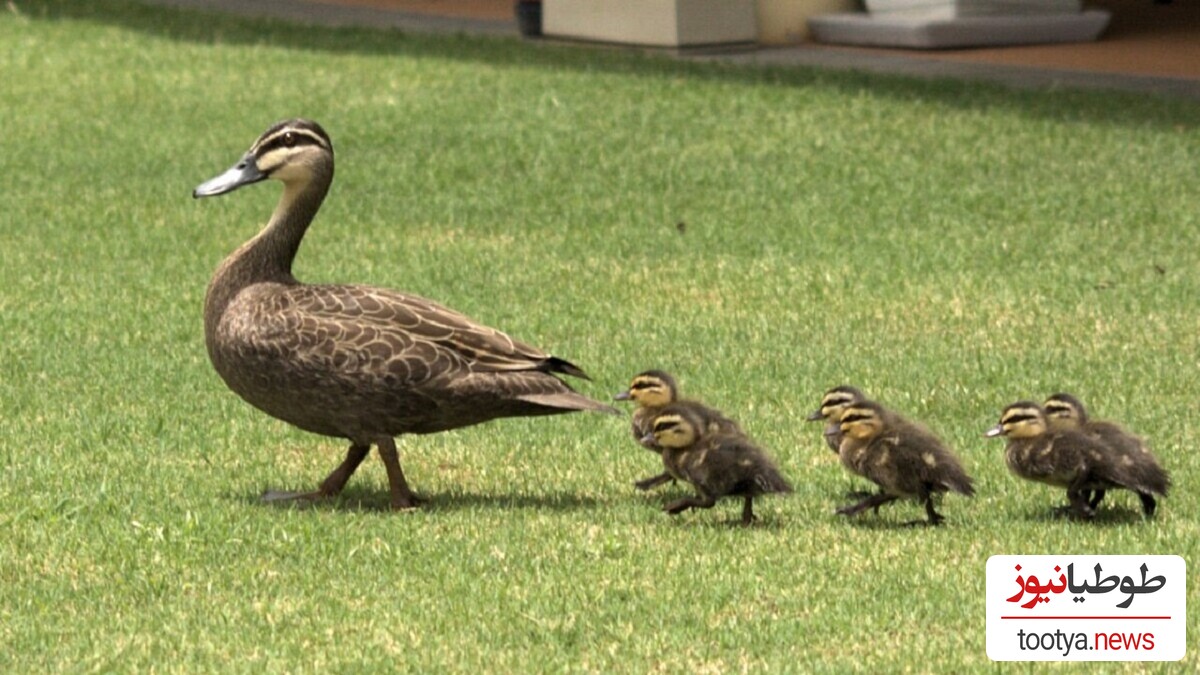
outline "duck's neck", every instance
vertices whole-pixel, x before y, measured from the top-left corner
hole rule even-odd
[[[241,246],[224,260],[216,271],[207,291],[205,306],[205,320],[206,334],[211,338],[225,310],[239,292],[251,285],[262,283],[279,283],[288,285],[298,283],[291,273],[292,264],[305,233],[320,207],[332,181],[332,172],[312,177],[310,181],[285,184],[283,193],[268,223],[258,235]]]

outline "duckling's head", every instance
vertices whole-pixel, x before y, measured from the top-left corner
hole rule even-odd
[[[1004,436],[1015,439],[1032,438],[1046,433],[1048,428],[1045,411],[1037,403],[1030,401],[1019,401],[1008,406],[1003,410],[999,424],[986,432],[984,436],[991,437]]]
[[[845,409],[852,404],[866,399],[860,390],[850,386],[842,385],[828,390],[824,395],[819,408],[807,417],[807,421],[827,420],[831,422],[837,422]]]
[[[674,378],[666,372],[659,370],[648,370],[636,375],[631,382],[629,389],[614,396],[614,400],[632,400],[640,406],[647,407],[659,407],[667,405],[678,399],[678,390]]]
[[[1052,395],[1042,404],[1049,426],[1053,429],[1074,429],[1086,424],[1088,420],[1087,412],[1081,401],[1072,395],[1060,392]]]
[[[869,440],[879,435],[883,432],[886,423],[885,419],[886,413],[882,406],[870,401],[860,400],[845,407],[841,413],[840,422],[840,428],[844,436],[860,440]]]
[[[306,184],[319,177],[328,181],[332,179],[333,167],[333,153],[331,139],[318,123],[303,119],[291,119],[275,124],[260,136],[240,160],[227,171],[197,187],[192,194],[196,198],[221,195],[243,186],[270,178],[278,180],[289,186]]]
[[[685,448],[693,445],[699,440],[704,424],[702,419],[693,411],[686,407],[681,407],[668,406],[654,419],[648,436],[652,436],[655,444],[664,449]]]

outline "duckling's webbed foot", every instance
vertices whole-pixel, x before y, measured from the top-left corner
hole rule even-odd
[[[647,491],[664,484],[674,481],[674,478],[668,473],[665,472],[659,475],[637,481],[634,484],[637,489],[643,491]]]
[[[877,509],[880,506],[895,501],[898,497],[881,492],[873,495],[855,504],[841,507],[836,509],[835,513],[841,515],[852,516],[871,508]]]

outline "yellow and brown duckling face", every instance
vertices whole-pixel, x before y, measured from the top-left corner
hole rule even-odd
[[[806,418],[809,421],[816,421],[825,420],[835,423],[839,421],[842,414],[849,405],[865,400],[863,393],[854,387],[843,385],[828,390],[823,396],[820,407]]]
[[[842,434],[846,437],[858,440],[869,440],[878,436],[883,432],[885,425],[885,412],[882,406],[876,403],[868,401],[859,401],[846,407],[841,414],[840,427]]]
[[[685,407],[669,408],[655,418],[648,436],[652,436],[655,443],[660,447],[666,449],[676,449],[690,447],[699,441],[704,423],[695,413]]]
[[[1043,407],[1049,427],[1054,430],[1069,429],[1077,429],[1088,423],[1087,413],[1082,403],[1075,397],[1066,393],[1056,393],[1051,396],[1043,403]]]
[[[1021,401],[1007,406],[1002,413],[999,424],[986,432],[984,436],[991,437],[1003,436],[1013,439],[1021,439],[1034,438],[1047,433],[1048,429],[1046,414],[1040,405],[1031,401]]]
[[[678,390],[674,378],[662,370],[650,370],[637,374],[631,382],[629,389],[614,396],[614,400],[632,400],[642,407],[662,407],[674,402],[678,396]]]

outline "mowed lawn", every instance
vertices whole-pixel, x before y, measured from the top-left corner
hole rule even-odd
[[[1200,107],[1190,103],[1107,93],[1013,92],[990,86],[680,62],[660,57],[501,40],[310,28],[102,2],[13,0],[0,19],[0,671],[574,671],[687,672],[991,669],[984,641],[984,565],[989,555],[1022,553],[1179,554],[1199,565]],[[737,501],[671,518],[659,510],[683,485],[640,494],[631,483],[660,471],[654,456],[634,446],[626,420],[591,414],[501,422],[399,442],[407,476],[428,504],[418,512],[390,513],[383,467],[370,457],[341,498],[306,510],[260,505],[265,488],[311,488],[342,459],[346,443],[298,432],[242,403],[211,370],[203,345],[201,301],[214,266],[264,224],[281,190],[276,182],[197,202],[190,189],[231,165],[269,124],[294,115],[315,118],[331,133],[339,160],[335,184],[295,263],[304,281],[372,283],[429,296],[582,366],[594,378],[578,389],[607,400],[646,367],[675,372],[685,391],[729,412],[779,461],[797,493],[760,501],[756,526],[739,528]],[[1147,436],[1176,483],[1154,521],[1142,521],[1134,494],[1113,492],[1096,523],[1050,518],[1063,492],[1012,478],[1002,464],[1003,442],[981,437],[1010,401],[1075,392],[1094,412]],[[977,498],[944,498],[945,528],[902,528],[923,511],[905,502],[848,521],[831,513],[855,487],[806,417],[827,387],[849,382],[941,433],[976,479]],[[1186,667],[1195,668],[1200,600],[1192,573]]]

